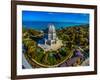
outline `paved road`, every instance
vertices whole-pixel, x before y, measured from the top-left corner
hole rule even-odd
[[[84,66],[89,66],[89,58],[85,60],[81,65]]]
[[[27,68],[31,69],[32,67],[28,62],[25,57],[23,52],[22,57],[22,65],[25,67],[23,68],[29,69]]]
[[[60,65],[60,67],[63,67],[70,66],[76,62],[78,58],[81,58],[79,57],[74,57],[72,58],[71,58],[67,61]]]

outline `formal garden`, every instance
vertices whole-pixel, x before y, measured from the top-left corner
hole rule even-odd
[[[58,67],[65,62],[66,62],[70,59],[74,58],[75,56],[75,50],[78,49],[80,50],[80,54],[84,55],[81,57],[85,57],[84,59],[89,57],[89,33],[88,29],[89,31],[89,26],[87,25],[79,25],[81,26],[68,27],[57,30],[56,30],[58,38],[63,41],[63,46],[60,46],[62,47],[56,50],[45,51],[45,50],[38,46],[38,45],[37,41],[42,38],[43,38],[44,34],[47,34],[42,31],[38,31],[33,29],[27,29],[23,28],[22,31],[23,29],[22,33],[23,32],[22,38],[23,48],[23,52],[27,60],[32,66],[37,68],[38,67]],[[82,61],[84,61],[83,59],[78,61],[80,62],[75,65],[81,65]],[[70,66],[75,66],[73,62]]]

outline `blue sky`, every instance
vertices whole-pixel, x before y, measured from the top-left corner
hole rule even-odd
[[[22,11],[22,20],[25,21],[41,21],[54,22],[68,22],[81,23],[89,23],[89,14],[81,13],[63,13],[49,12],[45,12],[31,11]]]

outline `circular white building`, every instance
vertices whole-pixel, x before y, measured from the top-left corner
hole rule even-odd
[[[62,45],[62,40],[59,40],[56,34],[56,30],[54,25],[53,24],[49,24],[48,26],[48,30],[47,37],[44,38],[44,42],[46,43],[42,44],[38,44],[38,46],[39,46],[45,50],[46,51],[52,50],[56,50],[60,48],[63,44]]]
[[[48,39],[44,42],[49,45],[56,44],[57,37],[56,34],[55,26],[53,24],[49,24],[48,27]]]

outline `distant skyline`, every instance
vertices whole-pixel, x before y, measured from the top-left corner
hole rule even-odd
[[[89,24],[89,14],[81,13],[68,13],[54,12],[49,12],[35,11],[22,11],[22,21],[35,21],[33,22],[38,21],[36,22],[40,21],[39,22],[41,21],[46,22],[67,22],[80,23],[84,23]]]

